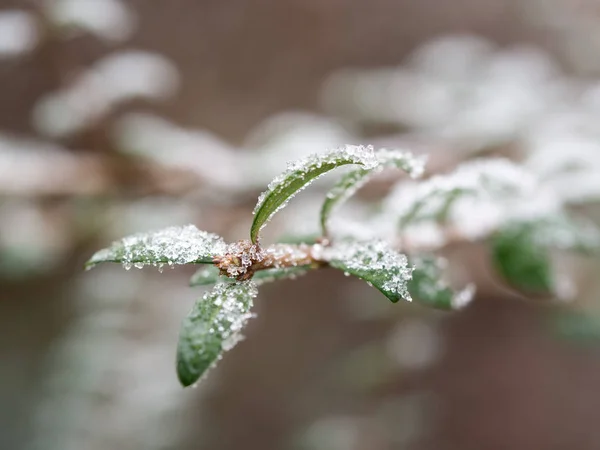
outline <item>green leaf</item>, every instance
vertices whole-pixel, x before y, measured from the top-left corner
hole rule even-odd
[[[114,243],[108,248],[98,251],[86,264],[86,268],[91,268],[101,263],[108,262],[120,263],[127,269],[134,267],[140,268],[147,264],[161,267],[166,264],[170,265],[191,264],[212,264],[214,256],[224,254],[227,246],[221,238],[214,234],[199,230],[192,225],[182,227],[171,227],[155,232],[141,233],[126,237]]]
[[[572,219],[564,214],[533,219],[526,221],[515,221],[507,224],[495,233],[492,239],[492,255],[495,266],[508,283],[528,293],[545,294],[554,292],[555,284],[555,276],[552,264],[551,255],[551,249],[568,250],[589,254],[597,252],[600,247],[600,234],[593,224]]]
[[[273,180],[269,185],[267,190],[260,196],[254,211],[254,218],[251,228],[251,239],[254,244],[258,241],[260,232],[276,212],[283,208],[295,194],[305,188],[315,179],[334,169],[345,165],[356,164],[368,169],[377,166],[378,162],[373,151],[373,147],[349,146],[322,154],[314,155],[290,164],[285,172]]]
[[[538,243],[533,237],[534,228],[529,224],[513,224],[497,232],[492,239],[492,254],[495,267],[507,282],[517,288],[529,293],[544,294],[551,293],[554,288],[554,275],[548,248]]]
[[[417,158],[408,152],[394,151],[383,149],[375,153],[379,164],[375,167],[370,169],[360,169],[352,171],[343,176],[329,192],[326,197],[321,209],[320,217],[322,232],[324,236],[328,236],[328,221],[333,210],[344,202],[353,195],[359,189],[368,182],[370,178],[378,173],[386,167],[396,167],[408,173],[413,178],[417,178],[423,174],[425,160],[422,158]]]
[[[407,258],[393,249],[384,241],[368,241],[364,242],[354,241],[345,241],[324,249],[323,258],[330,266],[343,271],[349,275],[353,275],[364,280],[376,288],[393,302],[398,302],[401,298],[410,301],[412,300],[406,285],[412,276],[412,268],[408,266]]]
[[[233,347],[241,338],[240,331],[252,316],[250,310],[257,293],[256,285],[250,281],[231,283],[222,283],[218,284],[195,303],[191,311],[182,323],[177,353],[177,371],[179,380],[183,386],[189,386],[196,382],[209,368],[215,364],[223,352]]]
[[[309,266],[298,266],[296,267],[277,268],[261,270],[254,273],[252,280],[258,285],[282,279],[294,279],[307,273],[313,267]],[[200,269],[190,278],[190,286],[198,286],[214,284],[220,281],[233,281],[233,279],[220,275],[218,267],[213,266],[208,266]]]
[[[409,258],[414,267],[412,278],[408,283],[408,289],[413,299],[419,303],[436,308],[448,310],[460,308],[470,302],[474,293],[474,285],[469,285],[462,290],[456,292],[445,283],[443,277],[443,267],[445,264],[445,260],[428,255],[413,258]]]
[[[546,247],[577,252],[588,255],[592,255],[597,254],[600,249],[600,232],[597,227],[593,222],[569,216],[563,213],[515,223],[513,226],[523,228],[527,230],[538,244]]]

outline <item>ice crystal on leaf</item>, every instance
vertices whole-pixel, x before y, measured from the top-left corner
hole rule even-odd
[[[341,242],[323,250],[323,259],[328,262],[330,266],[362,279],[366,281],[375,287],[393,302],[403,299],[413,301],[406,285],[412,277],[413,268],[409,267],[407,257],[391,248],[389,244],[383,241],[374,240],[372,241],[351,241]]]
[[[408,283],[408,289],[412,297],[416,301],[425,305],[440,309],[459,309],[467,305],[473,298],[475,291],[475,286],[470,284],[458,291],[453,290],[444,279],[443,272],[447,264],[447,260],[429,255],[423,255],[416,257],[411,257],[410,262],[414,267],[412,278]]]
[[[495,200],[499,198],[513,198],[515,194],[532,193],[538,185],[534,176],[508,160],[502,159],[482,159],[468,162],[460,166],[450,174],[435,176],[424,182],[408,187],[399,184],[397,191],[392,194],[388,202],[394,202],[392,206],[404,224],[425,219],[434,219],[443,220],[447,218],[450,210],[454,203],[466,196]]]
[[[109,262],[121,263],[127,270],[133,266],[140,268],[145,265],[161,266],[166,264],[173,265],[200,263],[213,263],[213,257],[223,254],[227,247],[224,241],[218,235],[199,230],[193,224],[181,227],[171,227],[158,231],[132,235],[115,242],[108,248],[99,251],[93,255],[86,265],[89,269],[100,263]]]
[[[240,332],[252,315],[250,311],[258,291],[255,284],[251,281],[231,283],[219,283],[210,291],[205,293],[194,305],[191,311],[182,323],[177,353],[177,371],[180,382],[185,386],[193,385],[210,367],[214,365],[224,351],[228,350],[242,338]]]
[[[501,228],[505,230],[510,229],[520,229],[527,230],[529,236],[529,240],[536,245],[561,250],[572,250],[590,254],[595,253],[600,249],[600,230],[591,222],[580,219],[575,219],[563,214],[555,215],[532,219],[511,221]]]
[[[561,210],[562,205],[559,199],[549,190],[543,186],[533,174],[506,159],[494,158],[475,160],[465,163],[449,174],[435,176],[419,184],[399,183],[385,201],[383,208],[386,221],[396,221],[402,229],[404,235],[419,235],[418,230],[425,226],[439,228],[437,232],[442,238],[448,229],[461,238],[470,240],[482,238],[507,221],[526,218],[531,219],[557,213]],[[441,239],[438,244],[443,245],[446,239]]]

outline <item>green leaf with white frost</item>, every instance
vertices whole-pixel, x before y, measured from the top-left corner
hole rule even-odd
[[[171,227],[158,231],[132,235],[115,242],[108,248],[96,252],[86,264],[88,269],[105,262],[121,263],[127,269],[134,267],[140,268],[146,265],[156,266],[190,264],[212,264],[214,256],[221,255],[225,252],[227,247],[224,241],[218,235],[199,230],[193,224],[181,227]]]
[[[252,315],[250,311],[257,293],[256,284],[250,281],[231,283],[219,283],[196,302],[188,315],[183,321],[180,334],[177,352],[177,374],[182,386],[189,386],[196,382],[210,367],[214,365],[224,351],[229,350],[242,338],[240,332]]]
[[[412,278],[408,283],[408,290],[415,301],[422,304],[436,308],[449,310],[461,308],[470,302],[474,293],[474,285],[470,285],[459,291],[455,291],[444,282],[443,277],[443,271],[447,260],[427,255],[418,257],[411,257],[410,262],[414,267]]]
[[[297,266],[295,267],[277,268],[261,270],[254,273],[252,280],[258,285],[282,279],[294,279],[305,274],[315,267],[307,266]],[[200,269],[190,278],[190,286],[198,286],[214,284],[220,281],[233,281],[233,279],[225,276],[221,276],[218,268],[214,266],[208,266]]]
[[[551,253],[552,249],[573,251],[589,254],[596,253],[600,248],[600,232],[593,224],[574,220],[564,215],[557,215],[522,221],[511,222],[496,232],[491,240],[493,262],[498,271],[508,283],[525,292],[540,294],[547,294],[555,291],[555,274],[552,265]]]
[[[265,192],[260,196],[254,211],[254,218],[251,228],[251,239],[254,244],[258,241],[260,231],[265,226],[275,213],[285,206],[294,195],[305,188],[313,181],[328,172],[340,166],[355,164],[367,169],[375,167],[379,164],[372,147],[356,146],[349,145],[343,148],[320,154],[316,154],[289,164],[287,170],[272,181]]]
[[[534,176],[509,160],[496,158],[470,161],[461,165],[451,174],[438,175],[418,184],[409,185],[402,183],[392,192],[386,201],[388,210],[398,217],[400,226],[404,227],[412,223],[426,221],[445,222],[456,202],[466,197],[471,197],[492,202],[496,202],[511,198],[528,196],[534,193],[537,188],[537,181]]]
[[[352,171],[342,177],[328,193],[321,209],[320,217],[322,232],[324,236],[328,236],[328,224],[329,218],[333,210],[353,195],[359,189],[368,182],[370,178],[380,172],[387,167],[396,167],[408,173],[412,178],[416,178],[422,175],[424,169],[425,159],[416,157],[408,152],[396,151],[383,149],[376,152],[376,156],[378,165],[370,169],[360,169]]]
[[[330,247],[325,248],[323,252],[323,259],[328,262],[330,266],[362,279],[377,289],[393,302],[397,302],[401,299],[412,301],[408,288],[408,283],[412,276],[413,269],[408,264],[406,256],[397,252],[385,242],[376,240],[367,242],[355,241],[347,241],[338,243]]]

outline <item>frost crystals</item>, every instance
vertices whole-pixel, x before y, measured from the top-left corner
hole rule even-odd
[[[470,284],[458,292],[453,290],[444,279],[443,272],[447,265],[447,260],[429,255],[422,255],[417,257],[411,257],[410,261],[414,266],[414,270],[412,274],[412,278],[408,283],[408,289],[415,300],[422,304],[440,309],[459,309],[467,305],[473,298],[475,291],[475,286]]]
[[[182,227],[172,227],[154,232],[136,234],[115,242],[108,248],[99,251],[85,264],[88,269],[105,262],[112,262],[121,263],[126,270],[133,266],[140,268],[147,264],[161,267],[165,264],[174,265],[197,263],[213,263],[213,257],[224,253],[227,247],[225,243],[218,235],[198,230],[193,224]]]
[[[196,382],[210,367],[214,365],[224,351],[228,350],[241,339],[240,331],[253,315],[250,311],[257,293],[256,284],[250,281],[231,283],[222,283],[218,284],[195,303],[191,311],[182,324],[177,353],[177,371],[180,382],[184,386],[189,386]]]
[[[323,254],[324,260],[328,261],[331,266],[362,279],[374,286],[393,302],[397,302],[401,298],[408,301],[412,301],[407,285],[412,276],[413,268],[408,266],[408,262],[406,256],[395,251],[386,242],[374,240],[365,242],[352,241],[342,242],[324,250]]]

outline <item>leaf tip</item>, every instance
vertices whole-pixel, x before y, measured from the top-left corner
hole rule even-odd
[[[176,366],[177,372],[177,376],[180,383],[184,388],[192,386],[199,380],[201,373],[196,372],[192,373],[186,366],[182,361],[178,360]]]

